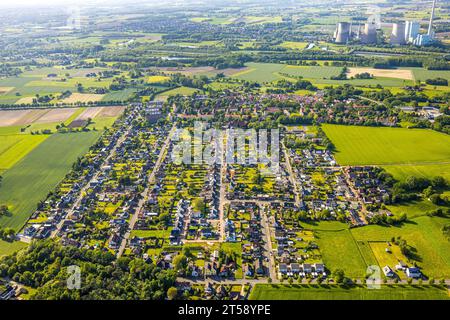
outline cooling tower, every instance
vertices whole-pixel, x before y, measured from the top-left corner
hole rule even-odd
[[[411,44],[418,35],[420,31],[420,23],[419,23],[415,21],[406,21],[405,32],[405,41]]]
[[[363,43],[370,44],[376,43],[377,41],[376,25],[372,23],[366,23],[364,26],[363,35],[362,33],[361,39]]]
[[[393,45],[401,45],[405,44],[405,24],[403,23],[394,23],[393,25],[391,37],[390,42]]]
[[[347,43],[350,39],[350,31],[351,27],[350,23],[344,22],[339,22],[337,26],[335,41],[337,43]]]

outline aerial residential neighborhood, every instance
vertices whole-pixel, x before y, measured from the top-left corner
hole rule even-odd
[[[450,7],[446,1],[374,1],[373,7],[359,0],[342,1],[322,0],[314,4],[303,1],[182,1],[178,5],[148,1],[96,5],[96,1],[84,0],[67,11],[68,4],[0,4],[0,200],[0,300],[156,300],[160,301],[329,300],[449,300],[450,276]]]

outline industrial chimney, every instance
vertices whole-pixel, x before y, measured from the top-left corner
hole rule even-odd
[[[428,31],[427,35],[431,37],[433,36],[432,33],[433,33],[432,26],[434,17],[436,2],[436,0],[433,0],[433,2],[431,14],[429,24]]]

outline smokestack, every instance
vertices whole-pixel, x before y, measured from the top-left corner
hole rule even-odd
[[[434,16],[436,1],[437,0],[433,0],[432,11],[431,10],[431,15],[429,23],[428,32],[427,34],[430,36],[432,36],[432,27]]]

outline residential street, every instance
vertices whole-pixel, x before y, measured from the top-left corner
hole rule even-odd
[[[135,211],[130,220],[128,230],[122,239],[121,244],[118,250],[117,256],[121,257],[126,248],[127,242],[142,210],[146,200],[151,187],[153,187],[154,180],[155,176],[159,169],[162,163],[167,155],[167,151],[171,141],[171,139],[176,129],[176,125],[174,124],[171,129],[160,151],[159,156],[155,164],[153,169],[148,177],[147,187],[145,189],[141,194],[141,198],[137,206]]]

